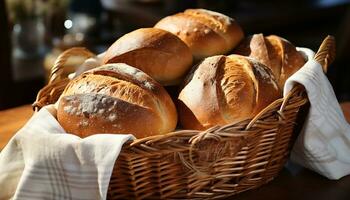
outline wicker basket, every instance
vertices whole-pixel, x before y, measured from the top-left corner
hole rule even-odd
[[[229,125],[213,127],[205,131],[183,130],[161,135],[138,139],[124,145],[116,163],[111,179],[108,192],[108,199],[218,199],[230,196],[234,194],[258,187],[271,181],[283,167],[288,157],[293,139],[293,134],[299,111],[308,101],[305,89],[300,85],[296,85],[286,97],[277,100],[272,103],[252,119]],[[66,59],[73,54],[84,55],[88,58],[94,55],[90,52],[81,48],[73,48],[63,53],[58,59],[52,70],[51,81],[38,94],[37,99],[33,106],[37,110],[45,105],[55,103],[68,82],[67,78],[61,77],[62,68]],[[329,63],[333,61],[335,56],[335,42],[333,37],[329,36],[323,41],[315,58],[326,70]]]

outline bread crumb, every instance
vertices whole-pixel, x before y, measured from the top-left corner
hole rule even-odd
[[[88,120],[84,120],[86,119],[82,120],[79,124],[79,126],[84,127],[88,126],[89,124]]]
[[[66,106],[64,106],[64,112],[65,112],[69,114],[71,114],[72,108],[72,106],[70,105]]]
[[[146,82],[145,80],[144,85],[147,89],[152,90],[154,89],[154,85],[147,81]]]
[[[109,121],[111,121],[111,122],[115,120],[117,117],[118,116],[114,113],[110,114],[108,117]]]

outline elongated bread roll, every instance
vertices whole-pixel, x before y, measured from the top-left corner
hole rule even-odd
[[[237,122],[254,117],[258,113],[269,104],[280,97],[280,90],[274,77],[270,69],[258,62],[250,58],[237,55],[224,56],[220,55],[207,58],[200,63],[190,74],[185,81],[184,86],[178,97],[179,103],[179,116],[182,126],[187,129],[195,129],[202,130],[217,125],[222,125],[230,123]]]
[[[181,13],[166,17],[159,21],[154,27],[166,30],[175,34],[185,42],[190,48],[194,56],[197,60],[214,55],[225,54],[235,47],[243,38],[244,34],[241,28],[235,20],[227,16],[220,13],[203,9],[188,9]]]
[[[271,69],[278,82],[280,88],[283,89],[284,84],[287,79],[298,70],[305,64],[305,60],[301,53],[296,50],[295,46],[285,39],[278,36],[272,35],[266,37],[262,34],[256,34],[250,37],[249,37],[242,42],[234,51],[234,53],[242,55],[251,57],[257,60],[265,65]]]
[[[110,64],[85,72],[70,82],[65,89],[60,99],[57,113],[58,121],[67,132],[75,134],[81,137],[85,137],[93,134],[102,133],[129,133],[134,134],[137,138],[166,133],[174,130],[177,123],[177,113],[173,102],[168,94],[162,86],[142,71],[127,65],[119,63],[120,64]]]
[[[192,55],[188,46],[172,33],[160,29],[152,28],[142,28],[127,34],[117,40],[107,51],[103,59],[103,63],[125,63],[141,70],[149,75],[163,85],[175,85],[182,81],[183,78],[190,68],[192,64]]]

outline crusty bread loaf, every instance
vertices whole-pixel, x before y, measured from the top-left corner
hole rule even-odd
[[[192,55],[188,46],[172,33],[160,29],[152,28],[142,28],[127,34],[117,40],[107,51],[103,59],[103,63],[125,63],[141,70],[149,75],[163,85],[174,85],[180,82],[186,73],[190,68],[192,64]]]
[[[246,38],[234,51],[234,53],[242,55],[251,57],[257,60],[267,66],[270,67],[278,82],[280,88],[284,89],[283,88],[285,81],[305,64],[305,60],[302,54],[296,50],[295,46],[294,46],[288,41],[278,36],[272,35],[266,37],[262,34],[256,34]]]
[[[236,21],[225,15],[215,12],[203,9],[188,9],[181,13],[166,17],[159,21],[154,27],[166,30],[175,34],[185,42],[190,48],[194,56],[197,60],[214,55],[224,54],[228,52],[232,49],[243,39],[244,35],[242,30]]]
[[[184,129],[194,129],[203,130],[216,125],[222,125],[239,121],[251,118],[272,102],[280,97],[280,90],[274,77],[270,69],[258,62],[250,58],[237,55],[224,56],[220,55],[207,58],[201,62],[198,66],[194,68],[185,81],[184,86],[178,97],[179,102],[178,107],[180,121]]]
[[[166,133],[174,130],[177,123],[177,113],[173,102],[168,94],[162,86],[142,71],[125,64],[117,63],[119,64],[108,64],[86,72],[74,79],[68,84],[60,98],[57,113],[58,120],[64,129],[69,133],[75,134],[81,137],[85,137],[93,134],[102,133],[129,133],[134,134],[137,138]]]

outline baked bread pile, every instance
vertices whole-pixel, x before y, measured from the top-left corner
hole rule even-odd
[[[257,34],[245,38],[242,29],[234,19],[219,13],[202,9],[188,9],[181,13],[166,17],[158,22],[153,28],[144,28],[136,30],[123,36],[110,46],[104,56],[102,65],[94,69],[87,71],[70,81],[60,98],[58,104],[57,119],[67,132],[83,137],[98,133],[133,134],[138,138],[168,133],[178,128],[204,130],[216,125],[224,125],[252,118],[272,102],[281,97],[284,83],[288,77],[294,73],[304,65],[305,59],[290,42],[278,36]],[[178,91],[176,97],[172,99],[167,90],[168,86],[177,87]]]

